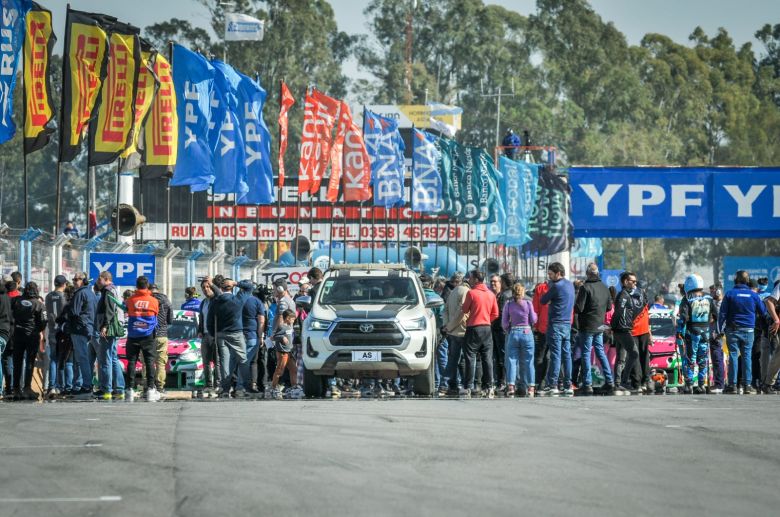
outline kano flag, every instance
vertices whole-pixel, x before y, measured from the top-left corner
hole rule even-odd
[[[288,110],[294,105],[295,101],[291,93],[286,84],[282,80],[280,95],[280,111],[278,119],[280,130],[280,147],[278,159],[279,170],[278,175],[278,185],[280,189],[283,188],[285,176],[284,161],[284,156],[286,151],[288,139]]]
[[[340,102],[314,89],[305,99],[304,120],[302,132],[298,191],[303,192],[308,192],[313,195],[318,191],[330,156],[331,133],[338,111]]]
[[[89,141],[90,149],[89,166],[107,164],[111,163],[130,146],[135,116],[135,103],[138,72],[141,62],[139,36],[140,29],[129,25],[117,23],[111,29],[109,37],[109,55],[106,75],[96,105],[97,116],[90,121]]]
[[[344,201],[366,201],[372,198],[371,177],[371,165],[361,129],[355,122],[350,113],[347,123],[344,141],[343,160],[343,175]]]
[[[176,164],[178,143],[178,127],[177,102],[170,63],[161,53],[157,53],[153,67],[154,73],[159,83],[159,87],[151,105],[151,109],[144,124],[144,166],[141,171],[144,178],[170,176]]]
[[[340,108],[340,113],[336,136],[332,146],[330,154],[331,172],[326,195],[326,199],[331,202],[337,201],[338,197],[343,165],[343,149],[347,126],[352,117],[347,105],[342,100]]]
[[[159,81],[154,71],[154,64],[157,52],[148,41],[140,39],[141,49],[141,61],[136,82],[135,110],[133,128],[130,145],[120,156],[126,160],[122,167],[127,170],[139,168],[141,158],[140,151],[143,147],[142,138],[142,129],[151,108],[154,97],[159,86]]]
[[[106,70],[108,54],[107,49],[108,38],[104,28],[113,24],[117,20],[107,16],[72,10],[67,11],[63,66],[63,90],[62,123],[59,140],[60,144],[59,162],[71,162],[80,151],[82,141],[87,130]]]
[[[54,118],[54,106],[51,95],[50,68],[52,49],[56,40],[52,27],[52,13],[33,1],[31,11],[27,13],[24,52],[24,81],[26,104],[24,131],[24,151],[26,155],[47,146],[55,129],[50,126]]]

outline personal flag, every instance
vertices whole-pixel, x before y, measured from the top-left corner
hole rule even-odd
[[[25,34],[25,16],[32,6],[30,0],[3,0],[0,4],[2,8],[0,14],[0,144],[12,139],[16,131],[16,126],[13,120],[13,93],[16,82],[16,78],[19,67],[19,59],[24,42]]]
[[[32,1],[32,9],[27,13],[24,48],[24,83],[26,100],[24,138],[24,153],[29,154],[46,146],[55,130],[53,126],[54,112],[54,105],[51,94],[50,69],[52,50],[56,40],[52,26],[52,16],[51,12]]]
[[[106,71],[108,56],[108,37],[106,31],[115,23],[117,19],[103,15],[78,11],[68,9],[67,13],[63,60],[63,101],[59,142],[60,146],[59,162],[71,162],[81,150],[81,145],[87,131]]]
[[[374,205],[389,208],[403,203],[404,197],[404,169],[403,156],[404,144],[398,129],[397,121],[373,113],[368,110],[364,110],[364,136],[367,150],[371,163],[371,178],[374,194]]]
[[[338,112],[340,102],[314,89],[311,94],[306,96],[304,111],[304,120],[302,132],[300,165],[299,170],[299,192],[308,192],[313,195],[318,191],[330,156],[331,134]]]
[[[438,213],[443,209],[442,194],[442,179],[439,173],[438,166],[440,159],[440,152],[436,145],[436,137],[425,131],[413,129],[413,157],[411,203],[413,211],[424,213]]]
[[[126,170],[139,168],[141,157],[140,152],[143,147],[143,127],[151,109],[159,85],[159,81],[154,71],[154,64],[158,53],[147,40],[140,39],[140,64],[136,81],[136,95],[134,105],[134,122],[130,145],[120,156],[126,160],[123,166]]]
[[[106,74],[95,107],[97,114],[90,122],[89,139],[90,152],[89,161],[90,166],[113,163],[131,144],[135,117],[135,106],[137,82],[141,60],[139,34],[141,29],[122,23],[114,23],[109,32],[109,54]]]
[[[179,124],[177,160],[171,186],[199,186],[212,184],[215,179],[212,148],[209,142],[209,125],[212,116],[210,103],[214,86],[215,69],[204,57],[177,44],[173,44],[173,86],[178,97],[177,112]]]
[[[212,147],[212,155],[215,177],[211,192],[219,194],[235,194],[237,200],[247,193],[245,156],[243,136],[238,114],[239,106],[237,95],[237,86],[241,79],[232,67],[215,59],[211,64],[215,68],[214,85],[212,92],[211,108],[212,112],[209,127],[209,143]],[[209,185],[191,185],[191,191],[207,190]]]
[[[178,153],[180,122],[178,112],[178,102],[170,62],[160,53],[155,54],[153,66],[153,71],[158,83],[158,87],[151,105],[151,109],[144,124],[143,139],[143,165],[141,169],[141,176],[148,179],[171,176],[177,163]]]
[[[536,198],[536,193],[538,173],[538,165],[525,162],[512,160],[502,155],[499,159],[499,166],[502,176],[502,181],[500,185],[500,189],[506,214],[506,231],[504,243],[508,246],[521,246],[530,240],[528,233],[528,225]]]
[[[294,105],[295,101],[289,89],[285,83],[281,81],[280,112],[278,117],[278,121],[280,129],[280,144],[278,160],[278,187],[283,189],[285,177],[284,156],[286,152],[288,140],[288,111]]]
[[[237,84],[238,112],[243,135],[246,176],[248,192],[238,201],[242,204],[265,205],[273,203],[276,199],[273,187],[273,171],[271,161],[271,136],[263,117],[263,108],[268,94],[261,86],[258,80],[254,80],[243,74],[236,72],[240,80]]]

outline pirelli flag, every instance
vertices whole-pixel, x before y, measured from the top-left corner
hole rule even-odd
[[[143,150],[144,164],[140,171],[142,178],[147,179],[172,175],[177,159],[178,137],[177,99],[174,88],[172,71],[170,62],[161,53],[157,53],[153,69],[159,83],[159,87],[152,103],[151,110],[144,124]]]
[[[147,40],[141,39],[141,63],[136,82],[135,113],[132,135],[130,144],[120,157],[127,159],[123,166],[126,170],[135,169],[140,166],[141,152],[144,146],[142,141],[143,135],[143,125],[149,113],[159,85],[159,81],[154,71],[154,64],[158,53]]]
[[[60,130],[60,150],[59,161],[70,162],[76,157],[80,150],[105,75],[108,55],[108,37],[105,28],[114,24],[116,19],[102,15],[77,11],[68,9],[67,13],[63,65],[63,83],[62,124]]]
[[[132,143],[133,129],[135,118],[135,109],[137,82],[141,60],[141,54],[138,28],[122,23],[114,23],[109,32],[109,54],[106,74],[95,107],[97,115],[92,117],[89,130],[89,143],[90,147],[89,166],[113,163]]]
[[[50,69],[52,50],[56,40],[52,27],[52,13],[33,1],[32,8],[28,13],[26,19],[24,51],[24,82],[26,103],[25,110],[24,135],[24,153],[29,154],[46,146],[55,130],[51,125],[54,117],[54,106],[51,95],[50,74]]]

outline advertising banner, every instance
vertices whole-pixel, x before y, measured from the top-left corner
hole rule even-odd
[[[780,257],[753,257],[725,256],[723,263],[723,276],[722,283],[725,289],[729,289],[733,287],[735,273],[740,270],[746,270],[753,281],[763,277],[768,278],[770,290],[776,280],[780,280]]]

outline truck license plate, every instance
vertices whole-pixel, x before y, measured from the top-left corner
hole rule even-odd
[[[372,362],[381,361],[382,359],[380,351],[352,351],[352,362]]]

